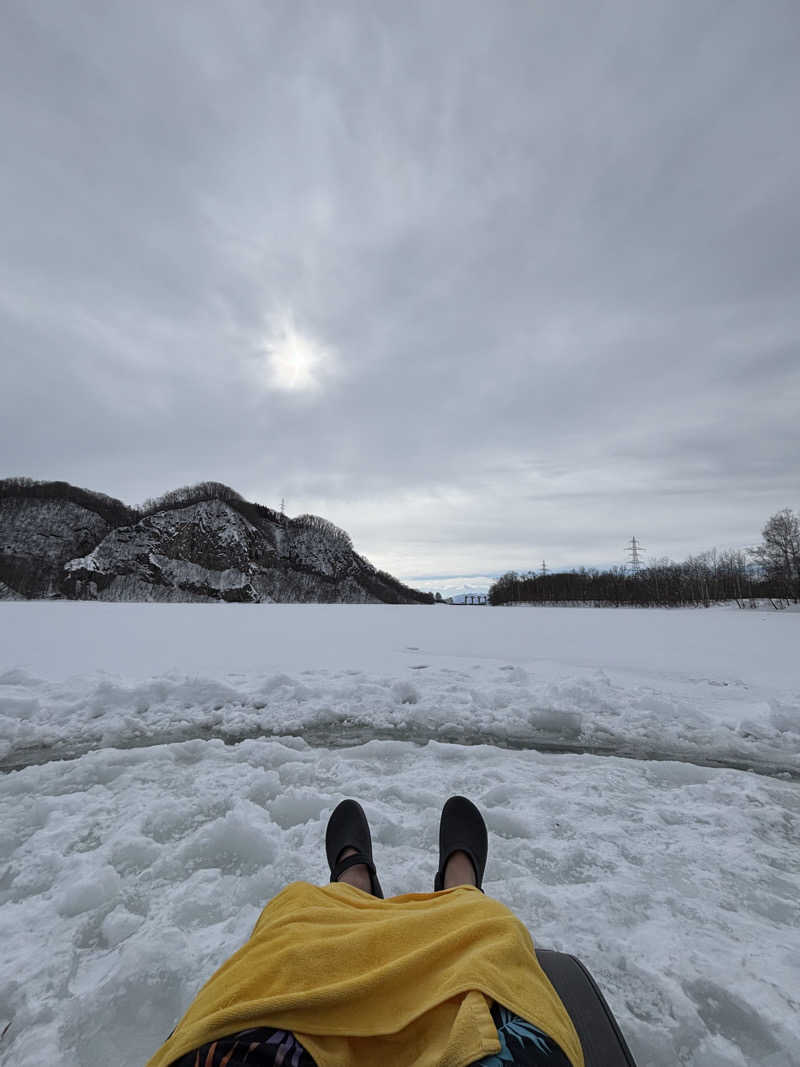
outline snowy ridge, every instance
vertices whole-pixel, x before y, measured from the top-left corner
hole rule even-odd
[[[96,747],[150,744],[202,736],[234,742],[248,737],[308,734],[324,745],[381,735],[421,741],[429,739],[621,753],[646,758],[676,758],[795,774],[800,773],[800,685],[794,667],[795,642],[800,636],[799,616],[751,612],[636,611],[471,609],[312,606],[46,605],[3,605],[7,670],[0,674],[0,759],[6,767],[84,752]],[[30,652],[42,640],[49,650],[37,665]]]
[[[283,673],[222,679],[174,675],[135,680],[104,676],[74,677],[67,683],[50,683],[15,669],[0,675],[0,769],[13,769],[33,762],[72,757],[101,747],[132,747],[214,737],[232,744],[248,738],[295,735],[316,745],[335,746],[378,737],[425,742],[430,740],[622,755],[644,759],[674,759],[800,777],[800,718],[795,707],[776,698],[752,699],[743,683],[731,686],[704,679],[681,688],[614,684],[603,670],[571,674],[557,681],[535,682],[521,666],[493,665],[481,673],[423,670],[410,663],[406,680],[350,672],[308,671],[298,678]],[[702,695],[702,711],[690,694]]]

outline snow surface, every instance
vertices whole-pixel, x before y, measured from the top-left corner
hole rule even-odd
[[[760,612],[279,605],[138,605],[34,602],[0,604],[0,754],[9,773],[0,777],[0,1033],[0,1060],[21,1065],[143,1063],[165,1037],[204,980],[247,936],[263,904],[290,880],[325,881],[323,834],[329,812],[344,795],[360,798],[371,819],[375,854],[386,895],[432,886],[439,809],[450,793],[467,793],[483,808],[491,835],[485,888],[519,914],[539,944],[577,953],[597,977],[641,1065],[800,1065],[800,687],[798,614]]]

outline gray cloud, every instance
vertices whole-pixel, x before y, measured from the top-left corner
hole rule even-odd
[[[316,510],[347,527],[361,550],[404,575],[487,573],[548,558],[558,565],[613,561],[634,531],[659,555],[753,541],[771,511],[798,504],[800,279],[800,158],[795,135],[800,20],[794,3],[620,3],[602,6],[282,4],[6,6],[0,53],[0,125],[7,164],[0,173],[0,335],[3,341],[0,450],[7,472],[64,478],[135,501],[189,481],[216,477],[274,506],[285,494],[291,511]],[[290,313],[302,337],[335,355],[335,370],[309,393],[271,389],[264,367],[277,316]]]

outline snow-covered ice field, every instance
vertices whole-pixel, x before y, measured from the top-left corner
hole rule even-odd
[[[291,879],[326,880],[322,835],[329,812],[344,795],[361,799],[371,819],[376,859],[386,895],[432,887],[439,806],[452,793],[466,793],[482,807],[491,833],[485,888],[515,910],[539,943],[579,954],[601,984],[641,1065],[791,1065],[800,1057],[800,614],[734,610],[678,611],[259,605],[134,605],[0,602],[0,938],[0,1061],[17,1065],[143,1063],[165,1037],[204,980],[247,936],[264,902]]]

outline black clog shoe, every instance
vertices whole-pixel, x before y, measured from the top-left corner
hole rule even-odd
[[[325,839],[327,860],[331,871],[331,882],[337,882],[346,869],[359,864],[365,864],[370,872],[371,894],[383,900],[383,893],[377,876],[372,854],[371,836],[367,819],[362,807],[356,801],[348,799],[341,802],[333,811],[328,822]],[[341,860],[341,853],[348,848],[354,848],[356,852]]]
[[[474,804],[463,796],[452,796],[446,801],[441,814],[439,837],[439,866],[434,883],[434,891],[444,890],[444,873],[450,856],[457,851],[464,851],[469,857],[475,870],[476,887],[481,889],[488,851],[488,837],[486,825],[480,812]]]

